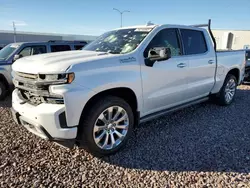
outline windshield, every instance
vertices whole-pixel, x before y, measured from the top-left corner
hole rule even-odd
[[[137,47],[148,34],[152,29],[150,28],[140,28],[138,29],[134,28],[132,29],[125,29],[112,31],[105,33],[98,38],[96,40],[89,44],[84,47],[83,50],[96,51],[112,53],[117,54],[125,54],[130,52],[136,49]]]
[[[8,59],[8,57],[20,46],[15,44],[14,44],[10,44],[4,47],[4,48],[0,50],[0,60],[4,60]]]

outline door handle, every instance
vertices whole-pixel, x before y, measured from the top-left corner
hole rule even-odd
[[[209,60],[208,62],[209,64],[213,64],[215,62],[213,60]]]
[[[177,66],[177,67],[182,68],[186,67],[186,64],[184,63],[179,63]]]

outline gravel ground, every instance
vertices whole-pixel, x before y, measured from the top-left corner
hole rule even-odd
[[[0,102],[0,187],[250,187],[250,128],[249,124],[250,102],[250,86],[240,86],[235,101],[230,107],[222,107],[209,103],[200,104],[144,124],[139,126],[125,149],[113,156],[100,159],[92,156],[83,149],[75,148],[71,150],[63,148],[57,145],[43,140],[29,133],[22,127],[15,124],[12,120],[9,109],[11,99],[9,98],[4,102]]]

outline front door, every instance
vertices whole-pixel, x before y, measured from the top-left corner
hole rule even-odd
[[[156,61],[152,67],[146,66],[144,62],[142,63],[141,68],[143,90],[144,108],[143,115],[145,115],[159,111],[182,103],[187,99],[185,95],[185,91],[187,90],[188,84],[187,78],[188,60],[182,56],[182,52],[179,41],[178,33],[176,29],[167,28],[159,31],[146,48],[144,52],[144,58],[147,58],[148,50],[157,47],[165,47],[170,48],[172,56],[170,59],[162,61],[157,62]]]

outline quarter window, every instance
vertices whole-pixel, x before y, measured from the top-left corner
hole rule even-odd
[[[149,44],[145,51],[144,52],[144,57],[147,57],[148,55],[149,50],[156,47],[163,47],[170,48],[171,52],[171,56],[180,56],[181,54],[180,45],[178,39],[178,35],[176,29],[166,29],[162,30],[158,33],[156,35]]]
[[[205,40],[204,33],[201,31],[185,29],[181,29],[181,34],[183,42],[185,53],[187,55],[198,54],[202,54],[206,52],[207,50],[207,45]]]

